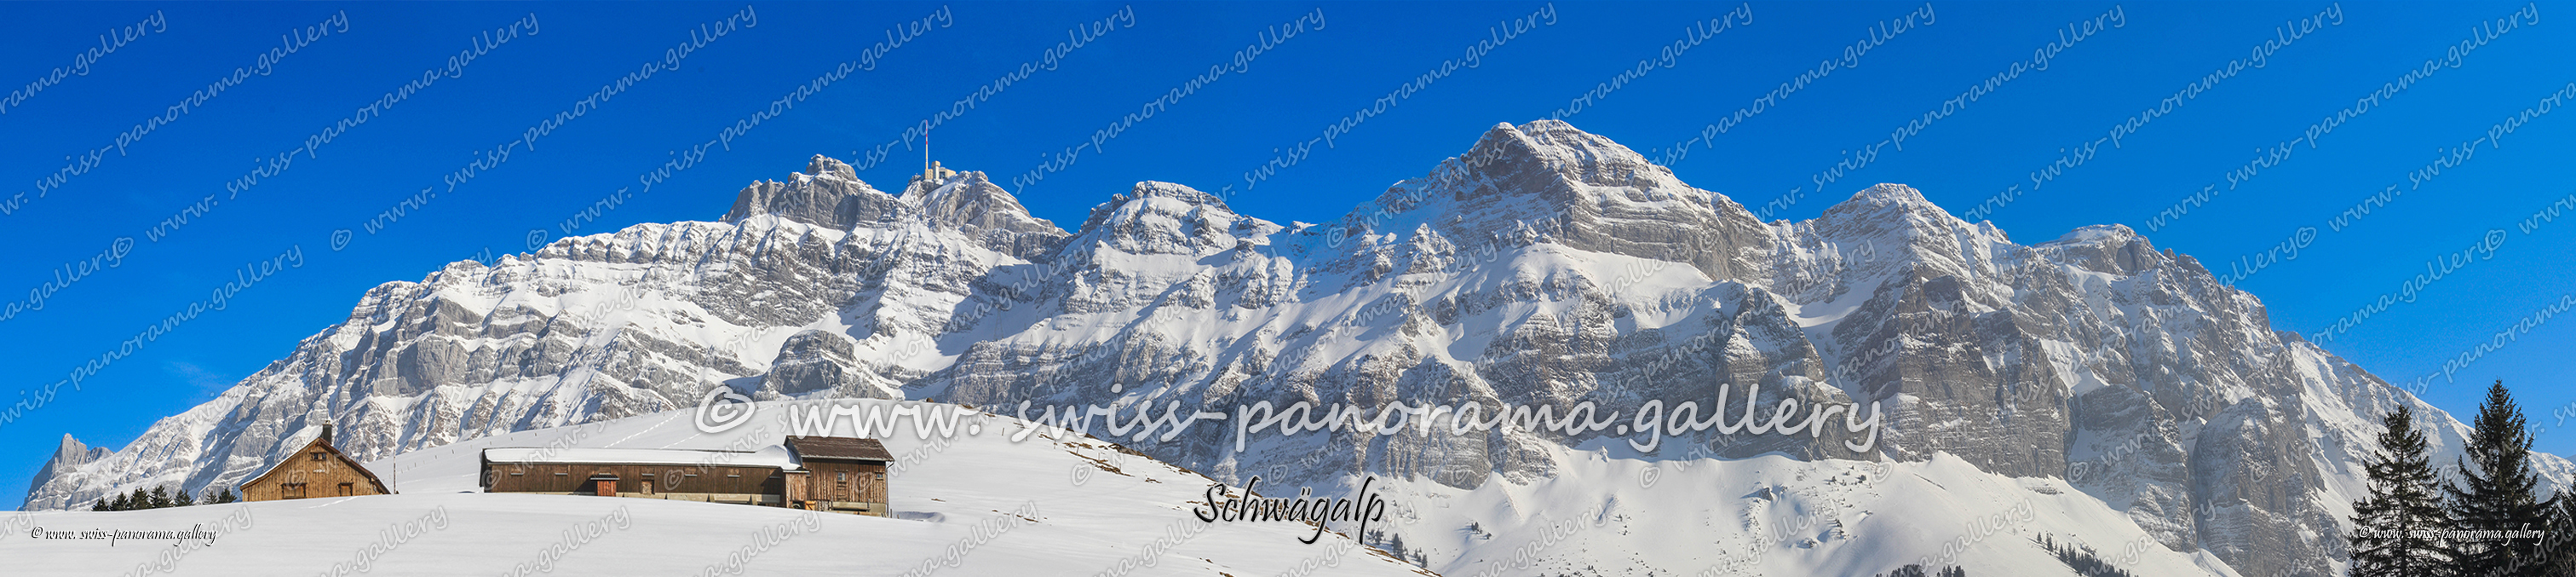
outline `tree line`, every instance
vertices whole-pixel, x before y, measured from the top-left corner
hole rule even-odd
[[[2349,536],[2353,577],[2543,577],[2576,575],[2576,491],[2565,488],[2546,496],[2539,489],[2540,478],[2530,463],[2530,437],[2523,414],[2500,381],[2495,382],[2478,409],[2471,435],[2465,440],[2464,455],[2444,471],[2431,462],[2426,436],[2416,428],[2411,410],[2402,404],[2383,418],[2384,431],[2378,436],[2381,455],[2365,461],[2369,492],[2354,504],[2353,531]]]
[[[190,506],[202,503],[207,504],[233,503],[240,500],[239,496],[228,487],[209,488],[202,499],[192,497],[183,490],[170,490],[164,487],[154,487],[147,491],[139,487],[130,494],[117,494],[112,499],[102,498],[94,502],[93,511],[121,511]]]

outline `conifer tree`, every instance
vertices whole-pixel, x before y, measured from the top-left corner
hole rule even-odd
[[[182,488],[173,491],[173,505],[181,507],[196,505],[195,499]]]
[[[2553,575],[2576,575],[2576,489],[2561,490],[2556,497],[2555,520],[2551,526],[2548,538],[2540,548],[2551,556],[2550,565]]]
[[[2136,575],[2116,566],[2112,563],[2099,558],[2096,551],[2078,542],[2061,545],[2055,544],[2053,540],[2043,537],[2042,544],[2044,549],[2049,551],[2078,575],[2086,577],[2137,577]]]
[[[143,510],[153,508],[148,491],[138,487],[132,493],[128,501],[128,510]]]
[[[2442,487],[2429,460],[2427,440],[2414,426],[2411,408],[2402,405],[2382,418],[2385,429],[2378,437],[2382,456],[2364,461],[2368,480],[2368,494],[2354,504],[2354,532],[2349,537],[2353,577],[2431,577],[2439,574],[2453,556],[2443,541],[2426,532],[2445,530],[2450,524],[2438,490]]]
[[[109,505],[107,510],[114,511],[122,511],[131,509],[131,502],[127,495],[118,492],[113,498]]]
[[[91,510],[94,511],[107,511],[109,506],[107,501],[103,497],[96,502]]]
[[[2499,532],[2548,529],[2554,499],[2543,500],[2535,493],[2539,479],[2529,462],[2530,438],[2523,415],[2500,380],[2490,387],[2464,448],[2467,457],[2457,464],[2459,485],[2446,488],[2456,530],[2482,532],[2454,545],[2459,555],[2454,566],[2462,577],[2541,577],[2550,574],[2541,548],[2544,538],[2497,538]]]
[[[148,505],[144,508],[164,508],[171,506],[171,501],[165,488],[161,487],[154,487],[149,494],[148,499]]]

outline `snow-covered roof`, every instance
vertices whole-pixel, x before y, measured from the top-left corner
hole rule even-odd
[[[801,469],[800,463],[784,447],[774,445],[753,451],[738,451],[670,449],[527,447],[498,447],[483,449],[483,460],[492,463],[521,464],[632,464],[710,466],[764,466],[790,470]]]
[[[814,436],[790,436],[784,441],[788,448],[799,459],[874,461],[892,461],[893,457],[878,440],[862,438]]]

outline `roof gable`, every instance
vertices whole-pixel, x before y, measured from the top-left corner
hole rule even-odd
[[[394,494],[380,478],[329,443],[330,437],[326,435],[317,437],[282,460],[261,475],[240,484],[243,488],[265,482],[271,477],[288,470],[288,466],[297,462],[295,456],[304,455],[316,449],[326,452],[328,457],[357,472],[368,480],[375,488],[379,494]]]

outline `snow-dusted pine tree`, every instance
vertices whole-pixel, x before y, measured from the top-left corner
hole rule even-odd
[[[2544,500],[2536,493],[2539,479],[2529,462],[2530,439],[2524,417],[2499,379],[2490,389],[2474,421],[2474,430],[2465,444],[2466,458],[2458,464],[2460,485],[2446,488],[2451,504],[2451,514],[2457,530],[2472,532],[2472,539],[2454,544],[2459,553],[2456,569],[2463,577],[2542,577],[2551,574],[2542,547],[2544,539],[2513,536],[2512,531],[2547,530],[2554,499]]]
[[[2386,430],[2379,435],[2382,456],[2365,462],[2369,482],[2368,495],[2355,503],[2354,532],[2348,536],[2352,548],[2352,577],[2434,577],[2447,567],[2454,555],[2436,533],[2450,525],[2437,488],[2441,486],[2427,456],[2428,444],[2424,436],[2414,425],[2413,413],[2406,405],[2400,405],[2382,419]]]

